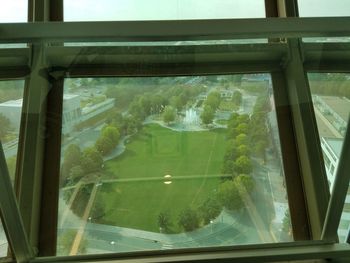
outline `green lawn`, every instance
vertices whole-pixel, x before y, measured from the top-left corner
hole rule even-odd
[[[173,231],[178,232],[177,222],[178,214],[188,206],[196,207],[215,191],[221,179],[210,177],[220,174],[225,148],[225,129],[211,131],[191,132],[176,132],[157,125],[147,125],[139,134],[131,138],[126,150],[121,156],[105,163],[107,174],[114,174],[116,179],[125,180],[120,182],[105,184],[99,190],[96,201],[103,204],[105,208],[105,216],[100,219],[101,223],[106,223],[124,227],[128,227],[152,231],[158,231],[157,219],[160,212],[169,211],[174,224]],[[172,183],[168,185],[164,184],[164,177],[167,173],[172,176]]]
[[[130,140],[126,150],[122,155],[115,159],[105,163],[107,171],[114,174],[118,178],[129,178],[162,177],[167,174],[174,176],[203,175],[220,173],[223,157],[225,150],[225,129],[220,129],[212,131],[190,132],[178,132],[167,129],[157,125],[148,125],[137,135]]]

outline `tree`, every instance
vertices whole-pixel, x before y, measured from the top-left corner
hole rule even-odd
[[[167,123],[168,124],[173,121],[175,120],[175,116],[176,116],[175,110],[174,108],[170,106],[166,106],[163,113],[163,121]]]
[[[71,168],[77,166],[81,165],[82,159],[82,154],[79,146],[75,144],[70,144],[67,148],[64,153],[63,159],[62,170],[62,179],[65,180],[69,177],[71,170]]]
[[[142,121],[136,117],[132,115],[129,115],[125,117],[123,121],[123,125],[121,128],[121,130],[122,134],[129,135],[135,134],[136,132],[142,128]]]
[[[161,230],[165,232],[166,233],[168,233],[170,229],[171,225],[170,214],[167,212],[160,212],[158,216],[158,224]]]
[[[82,165],[78,165],[73,167],[70,169],[70,174],[69,174],[71,179],[74,180],[79,179],[84,176],[84,171],[82,167],[80,166]]]
[[[85,173],[89,173],[96,172],[100,171],[102,169],[103,161],[101,154],[99,153],[95,147],[89,147],[91,148],[86,148],[83,153],[82,163],[82,167],[83,167]]]
[[[237,135],[235,140],[238,146],[239,145],[246,145],[248,143],[248,139],[246,134],[242,133],[242,134]]]
[[[230,210],[235,210],[239,209],[243,207],[243,202],[240,195],[236,185],[233,181],[225,181],[220,184],[218,192],[218,198],[223,206],[227,209]]]
[[[200,117],[203,123],[203,124],[207,125],[213,122],[214,116],[214,112],[212,108],[210,106],[206,105],[204,108],[203,112],[201,113]]]
[[[194,209],[190,208],[187,208],[181,212],[179,216],[179,220],[178,224],[186,231],[192,231],[199,227],[199,218],[197,213]]]
[[[235,130],[234,128],[236,134],[247,134],[248,132],[248,127],[247,123],[241,123],[237,126],[236,126]]]
[[[266,139],[261,139],[257,141],[254,147],[255,152],[263,158],[265,164],[266,155],[265,154],[266,148],[268,145],[268,141],[267,143]]]
[[[225,175],[233,175],[231,176],[235,175],[235,162],[232,160],[229,159],[224,161],[222,169],[222,173]]]
[[[184,100],[183,96],[179,95],[177,96],[175,96],[171,97],[170,102],[171,106],[172,106],[179,111],[181,111],[185,104],[186,104],[186,100]]]
[[[235,168],[237,173],[242,174],[250,174],[252,171],[252,165],[251,161],[248,156],[243,155],[239,157],[235,160]]]
[[[246,174],[240,174],[234,179],[234,183],[235,181],[237,187],[242,188],[243,188],[249,193],[254,189],[255,185],[255,183],[252,177]]]
[[[107,138],[109,139],[111,144],[112,144],[112,147],[115,147],[118,143],[120,138],[120,134],[118,128],[115,127],[110,125],[108,125],[104,127],[101,132],[101,137],[103,138]]]
[[[216,218],[220,213],[222,209],[222,206],[216,197],[209,197],[203,202],[199,208],[200,214],[205,224],[209,224],[211,220]]]
[[[248,157],[249,152],[249,148],[246,146],[248,145],[242,144],[238,146],[237,149],[237,155],[239,156],[243,155],[247,155]]]
[[[10,120],[1,113],[0,114],[0,139],[3,139],[7,134],[10,130],[11,129],[11,125]]]
[[[104,156],[108,155],[113,149],[114,147],[114,143],[106,136],[100,136],[95,143],[95,146],[98,151],[99,152]]]
[[[241,105],[242,101],[242,93],[240,91],[236,90],[233,94],[232,98],[232,102],[236,105],[235,106],[239,107]]]
[[[214,111],[219,107],[221,99],[220,93],[216,91],[212,91],[214,92],[209,93],[205,102],[205,105],[210,106]]]

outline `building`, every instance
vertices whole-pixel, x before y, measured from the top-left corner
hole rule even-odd
[[[334,182],[341,154],[345,133],[350,112],[350,102],[347,98],[335,96],[324,96],[314,95],[313,99],[315,107],[316,117],[321,143],[325,168],[331,193],[333,190]],[[340,241],[345,242],[350,229],[350,193],[349,191],[346,199],[338,231],[338,234]]]
[[[94,117],[113,108],[115,105],[115,99],[111,98],[109,98],[99,103],[88,106],[85,106],[81,111],[81,121],[85,121]]]
[[[330,96],[322,96],[314,95],[313,99],[316,106],[324,116],[341,135],[344,136],[346,131],[347,124],[350,112],[350,100],[344,97]]]
[[[76,124],[77,125],[81,120],[81,113],[80,100],[80,96],[78,95],[68,94],[64,94],[63,103],[63,109],[64,109],[62,117],[62,132],[63,134],[67,134],[73,131]]]

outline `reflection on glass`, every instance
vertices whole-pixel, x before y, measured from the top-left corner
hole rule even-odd
[[[330,1],[326,0],[298,0],[299,13],[300,17],[320,17],[343,16],[349,16],[350,14],[350,2],[347,0],[334,0]]]
[[[0,81],[0,140],[2,143],[9,172],[12,182],[14,181],[18,143],[19,126],[20,122],[21,115],[24,81]],[[7,240],[0,220],[0,257],[4,257],[7,256],[7,249],[8,245]]]
[[[28,0],[13,0],[9,1],[3,1],[1,2],[0,15],[0,23],[4,23],[23,22],[27,22],[28,4]]]
[[[58,235],[58,254],[63,255],[185,248],[279,242],[291,240],[290,222],[285,190],[280,148],[270,76],[266,74],[248,75],[172,77],[99,78],[66,79],[64,89],[62,159]]]
[[[237,18],[244,18],[265,17],[265,6],[263,0],[208,0],[204,1],[194,0],[169,0],[165,1],[153,0],[102,0],[98,1],[92,0],[64,0],[64,21],[110,21],[145,20],[175,20],[198,19],[214,19]]]
[[[330,73],[313,73],[308,75],[311,89],[314,108],[321,144],[328,182],[331,190],[334,182],[343,142],[348,122],[350,111],[350,74]],[[346,238],[350,228],[350,192],[348,189],[348,195],[344,207],[340,225],[338,229],[338,233],[340,242],[346,242]]]
[[[21,79],[16,81],[0,81],[0,139],[2,143],[9,172],[12,182],[14,180],[16,165],[19,132],[21,117],[23,97],[24,83]]]
[[[8,244],[6,236],[2,225],[1,220],[0,221],[0,258],[5,257],[7,256],[8,246]]]

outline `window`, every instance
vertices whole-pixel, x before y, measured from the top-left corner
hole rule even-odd
[[[308,75],[312,94],[312,96],[316,120],[321,143],[322,151],[326,168],[327,176],[330,183],[329,187],[333,190],[333,185],[342,149],[345,134],[350,114],[350,87],[349,74],[341,73],[311,73]],[[343,220],[338,229],[348,229],[350,225],[348,220],[344,221],[344,218],[348,218],[347,214],[350,210],[348,202],[350,201],[347,197],[345,201],[344,210],[342,217]],[[346,242],[347,235],[345,238],[341,239],[341,242]]]
[[[287,241],[291,240],[290,221],[281,162],[281,152],[272,93],[271,78],[266,74],[250,75],[224,75],[177,77],[119,78],[73,78],[65,80],[63,111],[63,128],[60,207],[58,235],[58,254],[69,255],[92,253],[121,252],[197,247],[218,246]]]
[[[208,0],[204,2],[196,0],[170,0],[166,1],[150,0],[134,0],[130,1],[126,0],[103,0],[98,2],[91,0],[64,0],[64,21],[116,21],[139,20],[175,20],[198,19],[217,19],[238,18],[265,17],[264,0],[251,0],[247,1],[241,0],[232,1],[228,0]]]
[[[300,17],[316,17],[339,16],[348,16],[350,15],[349,2],[346,0],[338,0],[328,1],[324,0],[320,1],[314,0],[298,0],[299,12]]]
[[[173,261],[249,260],[259,263],[267,258],[274,261],[329,258],[336,259],[349,254],[349,245],[336,243],[347,236],[346,223],[349,219],[348,196],[342,217],[340,209],[326,217],[327,212],[338,208],[333,201],[343,202],[336,194],[345,190],[333,185],[336,198],[330,200],[326,172],[336,173],[337,150],[326,137],[318,138],[313,102],[305,72],[350,72],[348,55],[350,49],[346,43],[304,43],[300,37],[343,37],[349,28],[350,18],[308,18],[264,19],[266,10],[266,16],[295,15],[292,1],[244,1],[244,12],[239,1],[202,1],[194,7],[194,1],[160,1],[155,4],[151,1],[99,1],[63,1],[48,1],[29,1],[32,21],[91,21],[76,23],[24,23],[16,25],[0,23],[0,43],[20,42],[33,43],[24,48],[0,50],[0,79],[25,79],[24,107],[18,144],[19,152],[16,162],[16,189],[0,184],[0,202],[3,216],[12,214],[15,220],[4,216],[4,220],[14,258],[17,262],[44,262],[128,260]],[[334,117],[335,128],[341,136],[345,135],[341,121]],[[322,150],[328,150],[327,159],[322,160]],[[19,210],[15,203],[16,190]],[[256,42],[253,38],[268,40]]]
[[[2,143],[9,172],[12,182],[14,181],[15,177],[17,154],[19,134],[19,130],[20,126],[22,110],[23,99],[24,81],[20,80],[15,81],[0,81],[0,139]]]
[[[5,23],[22,22],[26,22],[28,21],[27,17],[28,11],[27,12],[28,6],[28,1],[26,0],[10,0],[12,1],[7,1],[2,3],[2,6],[0,10],[0,23]]]
[[[6,237],[1,221],[0,222],[0,258],[5,257],[7,256],[8,246],[7,238]]]

